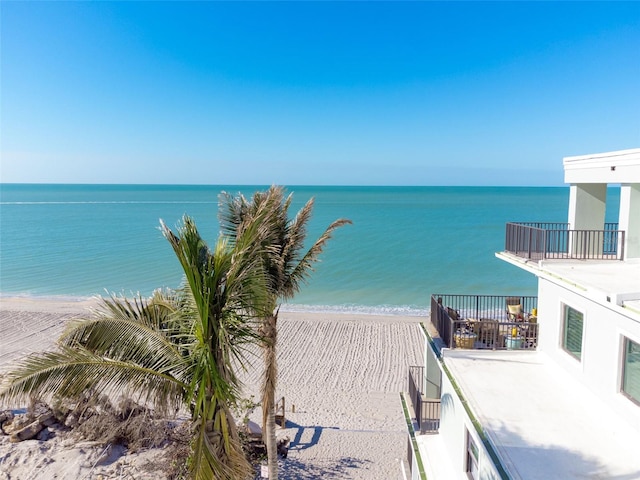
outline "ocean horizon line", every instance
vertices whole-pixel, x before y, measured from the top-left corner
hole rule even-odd
[[[277,185],[289,188],[335,188],[379,188],[383,189],[388,188],[502,188],[509,189],[568,188],[566,184],[536,185],[515,185],[511,184],[507,185],[503,184],[494,185],[490,184],[482,185],[450,184],[452,185],[434,184],[429,185],[383,184],[293,184],[280,183],[258,184],[224,183],[110,183],[93,183],[79,182],[69,183],[65,182],[0,182],[0,187],[5,186],[37,186],[84,187],[96,186],[99,187],[114,187],[118,186],[129,187],[201,187],[205,188],[216,187],[266,188],[268,188],[273,185]]]

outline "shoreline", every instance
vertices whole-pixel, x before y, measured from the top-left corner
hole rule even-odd
[[[307,315],[339,317],[346,316],[350,318],[357,317],[380,317],[401,318],[406,317],[426,319],[429,313],[429,309],[404,306],[399,306],[325,305],[282,304],[280,310],[280,316],[294,317]],[[101,298],[108,298],[104,296],[97,296],[37,295],[4,294],[0,293],[0,311],[31,311],[65,313],[83,313],[98,304]]]
[[[5,311],[55,313],[85,313],[98,304],[98,297],[58,297],[12,296],[6,296],[0,295],[0,311]]]

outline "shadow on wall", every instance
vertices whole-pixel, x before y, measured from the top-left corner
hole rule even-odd
[[[631,471],[627,473],[615,475],[608,471],[604,465],[594,458],[586,456],[578,451],[554,445],[535,445],[510,428],[507,424],[502,424],[495,432],[496,436],[500,438],[504,448],[508,453],[510,461],[515,465],[527,464],[531,466],[530,470],[536,472],[535,476],[529,478],[543,480],[554,478],[558,471],[567,471],[567,465],[571,465],[570,469],[575,472],[573,478],[586,478],[616,480],[640,480],[640,471]],[[453,418],[456,406],[453,397],[449,394],[444,394],[441,399],[442,418]]]
[[[585,455],[578,451],[554,445],[536,445],[527,440],[504,424],[495,432],[502,439],[511,461],[516,465],[526,463],[532,466],[531,470],[536,472],[535,478],[544,479],[554,478],[558,471],[573,471],[573,478],[588,478],[614,480],[640,480],[640,471],[632,471],[622,474],[613,474],[597,459]]]
[[[516,465],[525,462],[536,467],[537,477],[541,479],[553,478],[557,471],[567,469],[567,465],[571,465],[574,474],[573,478],[605,478],[609,480],[640,480],[640,470],[630,471],[622,474],[614,475],[609,471],[597,459],[586,456],[580,452],[558,445],[536,445],[528,441],[516,432],[504,425],[495,432],[501,438],[510,458]]]

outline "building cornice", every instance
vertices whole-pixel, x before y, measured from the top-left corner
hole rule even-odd
[[[566,157],[563,159],[565,183],[573,184],[584,183],[640,183],[640,148],[624,150],[603,153]]]

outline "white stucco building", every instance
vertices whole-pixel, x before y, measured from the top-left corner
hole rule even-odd
[[[449,479],[640,479],[640,149],[564,158],[565,182],[571,186],[567,224],[507,224],[506,249],[495,256],[538,277],[538,297],[507,297],[520,306],[523,313],[516,318],[505,305],[506,297],[433,297],[431,323],[422,328],[426,344],[425,366],[415,367],[410,376],[410,393],[404,395],[405,411],[423,433],[411,431],[408,478]],[[620,185],[618,224],[605,224],[608,185]],[[461,349],[460,337],[471,339]]]

